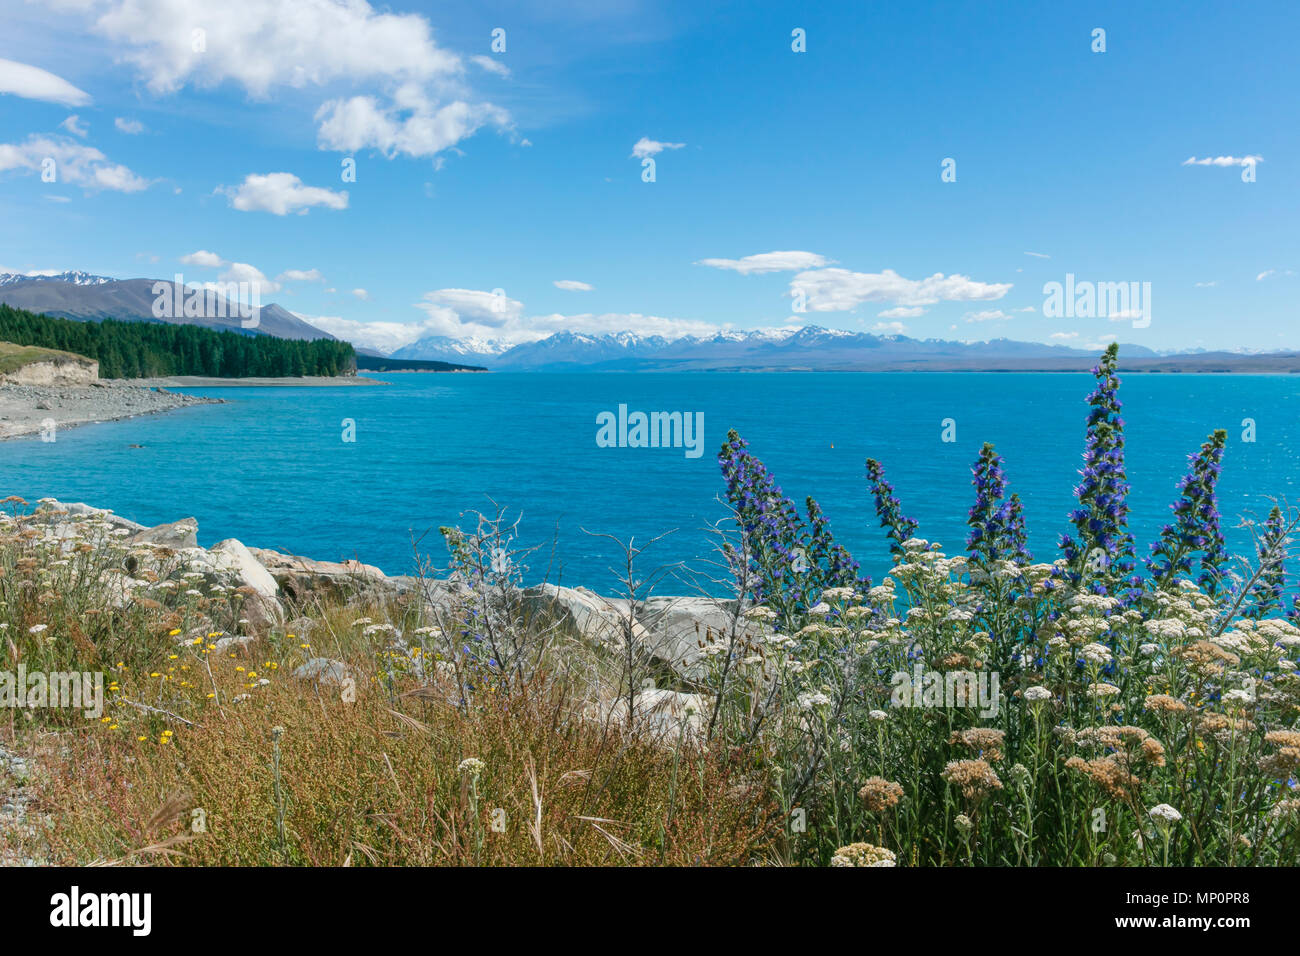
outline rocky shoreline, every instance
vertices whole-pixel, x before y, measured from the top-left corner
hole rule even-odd
[[[207,398],[115,380],[102,380],[89,385],[27,385],[8,383],[0,384],[0,440],[39,434],[52,434],[57,441],[57,431],[81,425],[127,419],[196,405],[224,403],[223,399]]]
[[[322,603],[420,603],[432,619],[454,619],[474,593],[460,581],[390,574],[355,560],[325,561],[248,546],[235,539],[225,539],[205,549],[198,544],[198,521],[191,517],[150,528],[85,503],[66,503],[42,498],[35,512],[56,539],[77,540],[84,528],[95,527],[124,546],[162,549],[178,558],[183,571],[248,596],[242,611],[246,633],[224,637],[220,646],[250,642],[280,627],[304,636],[315,624],[303,615],[304,609]],[[652,596],[633,605],[625,598],[604,596],[585,588],[542,583],[520,589],[515,596],[527,614],[566,632],[599,654],[616,659],[625,653],[629,641],[654,678],[637,696],[637,707],[658,729],[695,728],[705,708],[699,693],[715,652],[722,649],[727,633],[746,633],[756,627],[737,611],[736,601],[705,596]],[[105,598],[112,606],[128,606],[146,583],[129,570],[114,580]],[[308,663],[322,673],[343,672],[344,663],[321,658]]]

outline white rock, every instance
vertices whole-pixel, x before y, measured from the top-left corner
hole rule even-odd
[[[525,598],[534,613],[547,613],[573,628],[578,634],[594,643],[621,646],[627,632],[628,619],[627,602],[604,598],[585,588],[562,587],[551,584],[543,584],[524,590]],[[648,633],[639,621],[631,620],[633,640],[644,643]]]
[[[341,686],[343,682],[349,675],[349,670],[343,662],[322,657],[317,657],[310,660],[293,671],[292,677],[296,679],[315,682],[325,686]]]
[[[701,643],[708,644],[710,636],[716,642],[729,640],[734,625],[740,633],[756,637],[761,631],[758,626],[742,617],[733,622],[735,601],[702,597],[652,597],[647,600],[640,615],[648,633],[647,644],[653,654],[679,674],[691,678],[699,678],[706,659]]]

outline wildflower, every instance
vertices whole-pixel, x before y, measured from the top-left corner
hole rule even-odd
[[[1191,557],[1199,552],[1200,575],[1197,582],[1212,597],[1217,590],[1221,574],[1221,565],[1227,558],[1218,509],[1216,490],[1226,438],[1225,430],[1216,430],[1202,446],[1198,453],[1189,457],[1191,465],[1188,473],[1179,483],[1180,498],[1172,507],[1176,520],[1162,530],[1159,541],[1152,546],[1152,556],[1146,561],[1158,587],[1168,585],[1179,575],[1192,573]]]
[[[1088,777],[1110,795],[1121,800],[1127,800],[1130,792],[1140,786],[1140,781],[1112,757],[1104,757],[1092,760],[1086,760],[1077,756],[1072,756],[1064,762],[1066,767],[1081,773]]]
[[[1132,570],[1135,562],[1132,537],[1127,528],[1129,485],[1125,469],[1122,406],[1117,396],[1120,381],[1115,373],[1118,360],[1118,345],[1111,344],[1093,371],[1098,386],[1088,397],[1090,408],[1081,482],[1075,489],[1079,505],[1070,515],[1078,537],[1063,536],[1060,543],[1067,562],[1066,579],[1075,586],[1080,585],[1086,570],[1101,578],[1121,578]]]
[[[866,843],[854,843],[836,850],[830,861],[831,867],[896,867],[896,856],[891,850]]]
[[[37,635],[47,630],[48,626],[44,624],[37,624],[29,628],[29,634]]]
[[[976,501],[969,510],[967,523],[970,529],[965,545],[971,561],[976,562],[981,570],[989,570],[1005,559],[1010,558],[1027,563],[1033,560],[1027,549],[1022,508],[1019,497],[1013,494],[1008,501],[1002,501],[1006,486],[1001,456],[995,453],[993,443],[985,443],[972,470],[972,484],[976,491]]]
[[[1098,698],[1114,696],[1120,694],[1120,688],[1112,684],[1104,682],[1097,682],[1088,685],[1088,692],[1090,696]]]
[[[1112,661],[1112,654],[1110,648],[1103,644],[1093,642],[1085,645],[1080,652],[1084,661],[1089,664],[1104,665]]]
[[[1045,701],[1051,699],[1053,695],[1046,687],[1035,685],[1025,690],[1023,695],[1024,699],[1032,703]]]
[[[988,763],[981,759],[949,761],[941,773],[942,779],[961,790],[964,797],[971,800],[979,800],[992,791],[1002,789],[1001,781]]]
[[[1187,711],[1187,706],[1171,696],[1162,694],[1146,696],[1144,703],[1144,708],[1151,711],[1177,713]]]
[[[866,476],[870,491],[874,498],[876,512],[882,528],[889,528],[888,536],[891,540],[890,548],[891,554],[902,554],[910,545],[919,541],[922,547],[927,543],[911,537],[917,526],[917,521],[902,515],[900,500],[894,496],[894,489],[885,479],[883,467],[875,459],[866,459]]]
[[[971,728],[961,731],[953,732],[948,740],[950,745],[960,744],[985,757],[989,760],[997,762],[1003,759],[1002,749],[1005,739],[1005,732],[994,728]]]
[[[477,779],[485,769],[486,765],[483,761],[477,758],[472,757],[462,760],[458,766],[458,772],[462,774],[469,774],[473,779]]]
[[[868,712],[868,717],[871,721],[878,722],[886,721],[888,716],[886,712],[882,710],[875,709]]]
[[[1148,816],[1159,826],[1163,828],[1178,822],[1182,819],[1181,813],[1169,804],[1163,803],[1151,808],[1148,812]]]
[[[806,712],[822,707],[829,706],[831,702],[831,698],[824,693],[818,692],[806,692],[798,696],[797,703],[799,710]]]
[[[868,779],[857,794],[871,812],[882,813],[894,807],[902,797],[904,792],[900,784],[876,776]]]

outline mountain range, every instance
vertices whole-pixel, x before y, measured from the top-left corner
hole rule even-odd
[[[1014,371],[1085,371],[1095,364],[1098,350],[1003,339],[971,343],[809,327],[720,332],[710,337],[688,336],[674,339],[628,332],[596,334],[560,332],[538,341],[520,344],[475,339],[461,340],[437,336],[424,338],[393,353],[393,358],[472,362],[499,371],[701,371],[705,370]],[[1131,371],[1229,371],[1300,372],[1300,352],[1279,352],[1260,354],[1199,350],[1183,353],[1160,353],[1144,346],[1122,345],[1125,368]]]
[[[1083,371],[1095,364],[1097,349],[999,339],[983,342],[963,342],[810,327],[718,332],[713,336],[669,338],[627,331],[603,333],[558,332],[537,341],[514,343],[488,339],[427,336],[387,354],[368,348],[356,349],[361,356],[402,360],[404,368],[428,361],[476,366],[499,371],[703,371],[711,370],[1008,371]],[[0,301],[15,307],[80,320],[114,319],[173,322],[293,339],[335,338],[275,303],[261,307],[256,326],[248,329],[227,302],[224,315],[214,314],[159,319],[153,315],[154,287],[161,281],[175,294],[180,288],[168,280],[116,279],[76,271],[49,276],[0,274]],[[1128,371],[1245,372],[1300,373],[1300,352],[1191,351],[1159,352],[1139,345],[1122,345],[1123,364]]]
[[[164,283],[163,297],[182,303],[190,291],[172,281],[141,278],[120,280],[76,271],[47,276],[0,273],[0,302],[33,312],[82,321],[112,318],[124,321],[160,321],[176,324],[196,325],[217,330],[269,335],[280,338],[300,340],[335,339],[332,335],[311,325],[280,305],[268,304],[253,311],[257,314],[242,318],[234,303],[215,293],[201,299],[202,313],[197,315],[181,315],[161,318],[154,315],[154,305],[159,296],[154,290],[159,283]]]

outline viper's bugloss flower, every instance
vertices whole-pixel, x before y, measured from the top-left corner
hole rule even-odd
[[[1193,556],[1200,554],[1198,585],[1212,597],[1217,591],[1227,557],[1218,507],[1216,490],[1226,438],[1225,430],[1216,430],[1196,454],[1189,456],[1190,470],[1178,483],[1180,497],[1171,507],[1175,516],[1174,522],[1165,526],[1158,541],[1152,545],[1152,556],[1146,561],[1157,587],[1167,584],[1180,575],[1191,576]]]
[[[885,480],[884,469],[878,461],[868,458],[866,462],[866,476],[870,492],[874,496],[875,509],[880,521],[880,527],[889,529],[887,535],[891,540],[890,549],[891,553],[900,554],[904,552],[904,542],[912,538],[918,524],[915,520],[902,514],[901,503],[895,495],[893,486]]]

